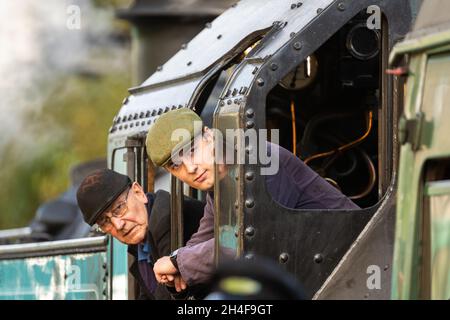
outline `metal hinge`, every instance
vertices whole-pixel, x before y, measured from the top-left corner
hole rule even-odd
[[[424,119],[424,115],[422,112],[418,112],[415,117],[416,118],[411,119],[407,119],[403,114],[399,121],[399,142],[403,145],[410,142],[412,150],[418,150],[420,146],[421,140],[421,133],[423,125]]]

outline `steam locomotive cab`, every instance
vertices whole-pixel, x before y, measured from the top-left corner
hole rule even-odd
[[[161,114],[179,108],[191,108],[201,115],[206,124],[226,136],[226,130],[235,129],[245,133],[233,140],[235,150],[244,150],[245,163],[228,164],[228,179],[217,181],[214,188],[215,214],[216,263],[220,263],[226,259],[220,252],[250,258],[261,255],[276,261],[303,284],[309,297],[322,298],[385,298],[389,296],[395,211],[396,121],[400,108],[403,86],[401,80],[385,74],[389,49],[406,34],[411,24],[412,11],[408,1],[342,1],[323,0],[293,3],[286,1],[261,2],[255,1],[241,1],[217,18],[140,86],[133,89],[113,122],[109,137],[109,154],[133,178],[140,181],[149,192],[167,185],[167,173],[154,168],[145,156],[144,144],[147,130]],[[267,138],[291,151],[330,183],[360,206],[362,210],[300,210],[288,209],[277,204],[266,190],[261,161],[248,161],[256,147],[244,137],[251,130],[269,130]],[[202,199],[203,194],[188,188],[172,177],[170,190],[172,197],[172,249],[182,246],[183,209],[181,203],[183,192]],[[383,266],[382,290],[367,293],[367,267],[372,265]],[[277,131],[277,137],[269,134]],[[266,138],[258,135],[258,141]]]

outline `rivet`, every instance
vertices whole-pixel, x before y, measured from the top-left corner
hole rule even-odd
[[[188,61],[190,62],[187,62],[187,66],[188,66],[192,65],[192,61]]]
[[[245,175],[246,180],[248,181],[252,181],[254,178],[254,173],[252,172],[247,172]]]
[[[270,67],[272,71],[276,71],[278,69],[278,65],[274,63],[272,63]]]
[[[151,124],[151,120],[148,120],[147,123],[149,126]]]
[[[125,97],[122,102],[123,105],[126,105],[128,102],[129,101],[128,97]]]
[[[251,108],[246,111],[246,116],[249,118],[253,118],[254,114],[254,110]]]
[[[175,105],[173,105],[171,109],[172,110],[174,110],[178,107]]]
[[[156,110],[153,110],[151,114],[151,116],[155,116],[157,112]]]
[[[220,33],[217,37],[218,41],[219,40],[223,37],[222,36]]]
[[[230,98],[227,102],[228,105],[231,105],[232,104],[232,100]]]
[[[297,5],[297,7],[300,7],[304,4],[302,2],[298,2]]]
[[[254,201],[251,199],[247,199],[245,202],[245,206],[248,208],[253,208],[254,206]]]
[[[319,14],[324,10],[322,8],[318,8],[317,10],[317,14]]]
[[[249,129],[253,128],[254,126],[254,122],[252,121],[247,121],[246,124],[246,128]]]
[[[157,114],[160,115],[163,111],[163,109],[161,108],[159,108]]]
[[[301,42],[296,42],[293,44],[293,48],[296,50],[300,50],[302,47],[302,46]]]
[[[291,9],[295,9],[297,7],[295,3],[293,4],[291,4]]]
[[[164,111],[164,112],[168,112],[170,109],[170,107],[166,107]]]
[[[129,127],[132,128],[134,127],[134,124],[132,123],[130,123]]]
[[[247,227],[245,230],[245,235],[248,237],[250,237],[254,236],[255,232],[255,229],[251,226]]]
[[[343,11],[345,11],[346,8],[344,3],[340,2],[342,3],[339,3],[337,7],[338,7],[338,10]]]
[[[389,265],[385,265],[384,267],[384,271],[387,271],[389,269]]]
[[[143,118],[145,114],[144,112],[141,112],[139,116],[139,118]]]
[[[123,130],[121,129],[123,128],[121,124],[119,127],[119,130]]]
[[[145,125],[145,121],[142,121],[141,124],[143,127]]]
[[[119,118],[118,116],[115,123],[120,123],[121,119],[120,115]]]
[[[322,262],[323,260],[323,255],[319,253],[317,254],[315,254],[314,257],[314,262],[318,264]]]
[[[212,24],[209,22],[205,24],[206,29],[207,28],[211,28]]]
[[[184,107],[183,106],[183,105],[180,104],[178,107],[179,109]]]
[[[146,119],[147,118],[151,116],[151,112],[149,111],[147,111],[145,115]]]
[[[157,72],[162,71],[162,66],[158,66],[156,69],[156,71],[159,71]]]
[[[290,34],[290,38],[292,38],[297,34],[295,32],[291,32]]]
[[[185,43],[181,45],[181,49],[185,50],[187,48],[187,44]]]
[[[260,78],[259,77],[256,81],[258,86],[260,86],[260,87],[264,85],[264,79]]]
[[[243,95],[246,93],[248,88],[245,86],[241,88],[239,93]]]
[[[237,229],[234,234],[237,239],[239,237],[239,233]]]
[[[223,107],[225,104],[225,103],[222,99],[219,104],[219,105]]]
[[[236,96],[238,94],[238,90],[235,88],[234,90],[233,88],[232,95],[232,96]]]
[[[126,125],[125,124],[124,129],[128,129],[128,125]]]
[[[258,69],[258,67],[255,67],[252,72],[253,75],[257,73]]]
[[[130,114],[128,117],[128,121],[132,120],[133,116]]]
[[[105,275],[103,278],[103,282],[106,282],[107,281],[107,277]]]
[[[235,99],[233,100],[234,104],[239,104],[239,99]]]
[[[105,288],[103,291],[103,295],[106,296],[107,295],[107,291]]]
[[[133,118],[134,120],[138,119],[139,116],[138,113],[135,113]]]
[[[286,263],[288,261],[289,257],[290,256],[286,253],[281,253],[279,257],[279,262],[282,263]]]
[[[140,124],[140,122],[138,120],[135,124],[135,126],[139,126]]]

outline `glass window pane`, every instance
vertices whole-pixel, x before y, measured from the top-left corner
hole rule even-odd
[[[215,158],[216,162],[215,169],[215,193],[214,197],[218,220],[216,224],[218,228],[218,256],[220,261],[226,258],[237,257],[240,253],[241,248],[240,243],[239,231],[241,223],[242,201],[239,195],[238,179],[241,173],[242,167],[237,160],[237,156],[235,150],[239,150],[241,142],[240,135],[226,135],[230,130],[239,128],[239,111],[237,107],[231,107],[227,110],[227,106],[221,109],[224,113],[217,118],[216,127],[219,130],[215,132]]]
[[[431,295],[432,299],[450,299],[450,195],[442,195],[440,196],[434,196],[429,198],[430,204],[430,216],[431,238]]]
[[[116,149],[114,152],[112,167],[113,170],[122,174],[127,174],[127,164],[124,158],[127,151],[127,148],[122,148],[120,149]]]

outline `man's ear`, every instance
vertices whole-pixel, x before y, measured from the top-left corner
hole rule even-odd
[[[135,195],[146,203],[147,202],[147,198],[143,189],[138,182],[134,181],[131,187],[131,188]]]

